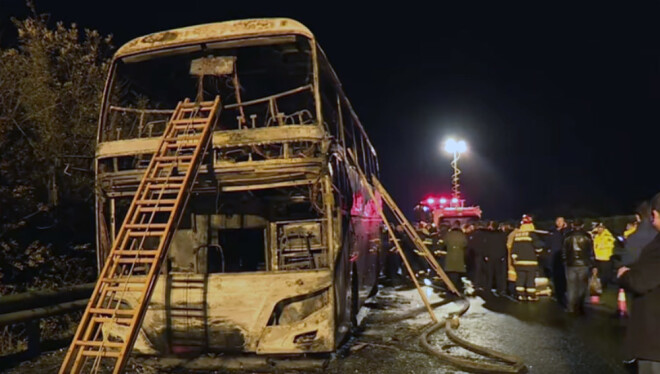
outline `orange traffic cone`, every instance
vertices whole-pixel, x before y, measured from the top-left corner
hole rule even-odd
[[[627,317],[628,315],[627,305],[625,292],[623,288],[620,288],[618,293],[617,302],[618,306],[617,311],[619,317]]]

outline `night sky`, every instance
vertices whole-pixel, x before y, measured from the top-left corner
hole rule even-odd
[[[346,92],[379,153],[382,181],[408,213],[416,202],[431,193],[450,193],[450,156],[441,152],[440,143],[448,134],[466,139],[471,151],[461,159],[463,192],[469,202],[480,204],[488,218],[515,218],[526,212],[543,218],[559,214],[601,215],[629,214],[639,202],[660,190],[660,174],[657,170],[660,112],[660,29],[657,9],[636,7],[604,8],[602,4],[576,6],[538,5],[485,7],[475,3],[460,7],[451,2],[418,3],[400,2],[368,8],[356,1],[344,4],[335,1],[277,2],[183,1],[167,5],[167,1],[37,1],[38,11],[52,14],[52,18],[114,34],[116,47],[139,35],[176,27],[241,18],[286,16],[297,19],[312,29],[343,83]],[[14,40],[8,18],[27,14],[22,0],[0,0],[0,41],[5,47]]]

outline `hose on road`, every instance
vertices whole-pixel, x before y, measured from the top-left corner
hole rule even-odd
[[[527,369],[519,357],[498,352],[494,350],[471,343],[455,334],[454,331],[458,326],[458,318],[467,312],[470,306],[470,301],[463,296],[455,301],[462,301],[462,305],[460,309],[454,312],[450,313],[446,319],[430,326],[423,331],[419,338],[420,344],[428,353],[459,368],[470,372],[481,373],[525,373]],[[430,336],[444,327],[447,338],[458,346],[465,349],[483,356],[500,361],[503,363],[478,362],[468,358],[457,357],[438,349],[431,344],[429,340]]]

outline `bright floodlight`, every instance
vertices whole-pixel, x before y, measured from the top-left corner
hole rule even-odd
[[[445,145],[444,148],[446,152],[454,154],[455,153],[459,153],[457,154],[463,153],[467,151],[467,145],[465,141],[463,140],[456,141],[454,138],[449,138],[445,141]]]
[[[467,151],[467,145],[465,141],[463,140],[461,140],[457,142],[457,152],[459,153],[463,153]]]

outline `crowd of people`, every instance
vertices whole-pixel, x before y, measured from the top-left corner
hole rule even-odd
[[[564,269],[568,266],[574,266],[573,258],[562,255],[566,237],[569,232],[573,234],[570,238],[580,238],[577,233],[583,231],[581,221],[575,221],[571,223],[572,230],[568,230],[568,224],[561,216],[556,219],[556,229],[550,232],[536,229],[530,216],[525,215],[517,227],[506,223],[488,222],[470,222],[462,223],[458,220],[448,223],[442,223],[438,226],[421,221],[416,224],[417,232],[427,246],[435,255],[452,282],[462,291],[465,283],[471,284],[477,291],[488,291],[497,296],[508,296],[520,301],[537,301],[540,294],[549,294],[548,283],[542,284],[544,289],[537,289],[538,278],[553,278],[555,291],[560,290],[559,298],[564,306],[563,297],[566,281],[561,282],[559,278],[566,276]],[[606,271],[614,246],[613,235],[602,225],[597,225],[593,233],[593,240],[603,245],[599,247],[602,263],[597,267]],[[403,228],[399,226],[396,231],[402,249],[410,255],[411,266],[419,276],[427,273],[426,262],[421,258],[412,241],[406,236]],[[403,279],[404,272],[395,254],[392,260],[388,262],[388,274],[395,278]],[[593,266],[593,249],[590,249],[592,254],[588,260]]]
[[[582,314],[587,296],[597,299],[603,289],[614,288],[629,295],[631,314],[625,346],[629,357],[638,361],[639,372],[660,373],[660,323],[657,318],[660,314],[660,204],[660,193],[650,201],[641,205],[621,236],[616,236],[602,223],[596,222],[588,229],[580,219],[568,221],[563,217],[556,217],[552,231],[537,230],[531,217],[524,215],[517,227],[506,223],[453,221],[436,225],[421,221],[416,224],[417,233],[440,263],[452,282],[462,292],[465,284],[472,284],[475,290],[518,301],[531,302],[537,301],[540,295],[552,295],[569,313]],[[417,277],[429,276],[428,264],[400,225],[396,230],[401,247],[406,254]],[[400,257],[393,252],[388,258],[385,270],[387,277],[405,282],[405,272],[401,271]]]

